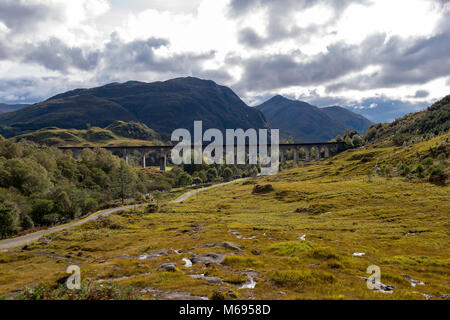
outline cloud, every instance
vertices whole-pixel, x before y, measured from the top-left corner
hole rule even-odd
[[[304,42],[307,42],[313,36],[323,36],[330,33],[329,29],[333,24],[337,22],[340,16],[350,4],[369,4],[368,0],[279,0],[275,1],[267,0],[233,0],[230,2],[229,13],[230,16],[237,19],[241,18],[245,23],[246,19],[246,15],[255,10],[264,10],[267,12],[266,31],[267,35],[263,36],[258,35],[254,28],[247,26],[242,28],[238,34],[238,38],[241,43],[249,47],[256,48],[261,48],[288,39]],[[320,6],[320,11],[313,12],[299,17],[297,15],[303,11]],[[311,21],[306,21],[304,26],[300,26],[296,23],[301,23],[307,20],[308,15],[315,18]],[[325,8],[331,10],[331,14],[327,17],[324,13]],[[325,20],[321,19],[325,16]]]
[[[31,44],[27,47],[23,60],[25,62],[32,63],[36,63],[50,70],[55,70],[63,72],[67,72],[69,68],[74,68],[85,71],[92,70],[97,66],[100,53],[97,51],[93,51],[85,50],[79,47],[69,47],[59,39],[53,38],[35,45]]]
[[[424,90],[417,90],[414,95],[413,97],[416,98],[424,98],[428,97],[430,93],[428,91]]]
[[[240,81],[239,87],[245,90],[261,90],[274,89],[298,85],[313,85],[335,80],[351,72],[361,70],[370,64],[371,58],[375,56],[383,44],[385,39],[385,35],[376,35],[368,37],[361,45],[348,45],[342,41],[329,46],[327,52],[318,55],[306,62],[298,62],[295,55],[291,54],[287,54],[256,56],[246,59],[242,59],[241,63],[244,68],[244,75]]]
[[[365,90],[381,88],[390,88],[402,85],[423,84],[435,79],[447,76],[450,71],[450,57],[448,53],[450,50],[450,33],[443,33],[430,37],[423,37],[412,39],[402,39],[398,37],[393,37],[374,55],[366,50],[360,53],[369,58],[362,64],[360,69],[366,66],[371,65],[380,66],[379,70],[367,75],[359,75],[327,86],[327,92],[333,92],[352,89],[361,90]]]
[[[0,19],[8,28],[14,32],[21,32],[28,30],[36,25],[48,20],[59,20],[63,15],[63,7],[56,5],[52,6],[44,3],[36,2],[37,3],[21,0],[2,0],[0,3]]]

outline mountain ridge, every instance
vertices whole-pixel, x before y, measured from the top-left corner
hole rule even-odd
[[[117,120],[141,122],[161,134],[169,134],[177,128],[186,128],[192,132],[194,120],[202,120],[204,129],[217,128],[223,131],[229,128],[267,128],[266,120],[262,113],[255,109],[248,106],[228,87],[218,85],[212,81],[189,77],[149,83],[136,81],[130,81],[123,83],[113,83],[98,87],[86,89],[77,89],[56,95],[44,101],[11,113],[0,115],[0,133],[6,137],[21,134],[46,127],[53,126],[63,128],[86,129],[86,122],[93,126],[105,127]]]
[[[10,104],[0,103],[0,114],[11,112],[18,110],[25,107],[30,106],[27,104]]]
[[[352,112],[344,108],[336,106],[330,107],[320,108],[303,101],[289,99],[280,95],[276,95],[265,102],[255,107],[264,114],[271,127],[275,127],[280,129],[280,137],[286,139],[292,136],[295,141],[308,142],[318,142],[335,138],[338,135],[343,135],[346,129],[360,131],[362,134],[372,123],[361,115]]]

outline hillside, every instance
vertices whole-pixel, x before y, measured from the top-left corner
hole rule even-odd
[[[368,129],[365,135],[366,140],[372,144],[397,145],[409,144],[429,139],[440,134],[450,131],[450,94],[435,103],[427,109],[423,111],[409,114],[388,124],[374,124]]]
[[[217,128],[223,130],[227,128],[265,128],[266,124],[264,116],[257,110],[248,106],[230,89],[210,81],[189,77],[173,79],[163,82],[148,83],[133,81],[122,83],[114,83],[100,87],[89,89],[78,89],[57,95],[45,101],[11,113],[0,115],[0,134],[8,137],[51,126],[66,129],[85,129],[87,124],[94,126],[105,127],[117,120],[141,122],[161,134],[169,134],[177,128],[193,129],[194,120],[203,120],[204,128]]]
[[[259,110],[264,114],[269,123],[272,128],[279,128],[281,138],[286,139],[292,136],[295,141],[304,142],[314,142],[327,141],[332,139],[339,135],[343,135],[346,129],[356,130],[363,132],[370,125],[370,121],[359,115],[340,107],[319,108],[301,101],[291,100],[278,95],[255,108]]]
[[[49,127],[37,130],[33,132],[16,136],[10,139],[16,141],[27,140],[46,145],[53,146],[72,146],[95,145],[108,146],[131,145],[157,145],[162,143],[160,136],[152,130],[143,124],[134,122],[127,122],[118,121],[105,128],[93,127],[84,130],[70,129],[63,129],[55,127]]]
[[[1,114],[9,112],[15,111],[28,106],[27,104],[8,104],[0,103],[0,114]]]

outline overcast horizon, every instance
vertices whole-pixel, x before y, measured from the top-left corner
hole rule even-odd
[[[212,80],[219,84],[229,86],[249,105],[257,105],[277,94],[311,103],[320,107],[334,105],[344,106],[365,116],[375,122],[388,122],[407,113],[418,111],[450,93],[450,2],[445,0],[277,0],[210,0],[174,1],[152,0],[148,1],[90,0],[69,1],[51,0],[0,0],[0,103],[34,103],[68,90],[98,86],[113,82],[140,81],[151,82],[189,76]]]

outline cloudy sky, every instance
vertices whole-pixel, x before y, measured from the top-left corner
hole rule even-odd
[[[0,103],[30,103],[40,101],[60,92],[80,87],[91,87],[113,82],[136,80],[149,82],[183,76],[193,76],[213,80],[220,84],[229,86],[250,105],[255,105],[276,94],[303,100],[319,106],[342,105],[368,116],[372,121],[390,121],[400,115],[418,110],[450,93],[450,1],[444,0],[188,0],[0,0]]]

